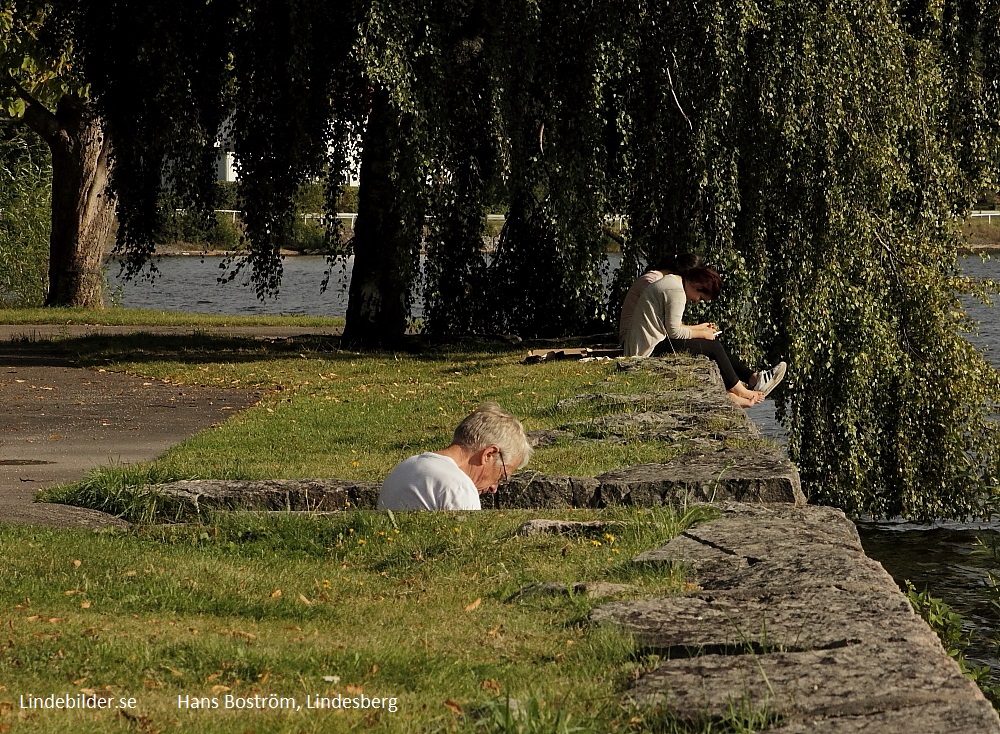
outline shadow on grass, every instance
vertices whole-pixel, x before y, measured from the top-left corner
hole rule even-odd
[[[408,336],[399,350],[362,352],[342,350],[339,337],[323,335],[282,338],[262,338],[223,336],[195,332],[183,335],[136,332],[125,335],[96,335],[41,342],[27,341],[8,343],[2,363],[26,366],[73,366],[89,368],[103,367],[118,361],[145,363],[168,361],[191,365],[220,362],[245,363],[284,360],[304,353],[332,362],[356,360],[360,357],[391,358],[393,354],[411,354],[431,362],[447,363],[450,371],[459,370],[470,374],[490,368],[483,355],[491,353],[500,357],[525,351],[524,347],[513,345],[502,339],[463,339],[451,342],[439,341],[432,342],[420,336]]]

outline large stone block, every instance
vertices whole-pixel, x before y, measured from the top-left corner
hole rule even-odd
[[[919,640],[937,642],[932,632],[914,613],[905,597],[893,589],[868,585],[828,584],[757,591],[747,586],[734,591],[701,592],[673,597],[612,603],[592,609],[590,619],[594,624],[613,624],[633,633],[642,648],[673,656],[695,654],[706,651],[730,651],[734,654],[772,650],[797,651],[894,640]]]
[[[483,509],[528,509],[543,508],[556,509],[593,507],[598,484],[596,479],[589,477],[571,477],[555,475],[547,475],[531,471],[525,471],[513,476],[493,495],[481,495]]]
[[[825,716],[814,714],[793,718],[785,725],[769,730],[769,734],[872,734],[987,734],[997,731],[997,713],[988,701],[963,699],[954,701],[936,701],[890,709],[865,715]]]
[[[962,676],[956,663],[944,653],[935,641],[894,641],[885,644],[869,643],[830,649],[750,655],[708,655],[662,662],[655,670],[639,678],[629,690],[626,698],[643,707],[660,707],[682,720],[701,721],[725,717],[735,710],[765,711],[788,721],[828,720],[846,716],[871,716],[927,706],[945,707],[963,705],[981,714],[982,728],[967,730],[983,734],[1000,732],[1000,719],[980,708],[985,700],[976,685]],[[925,728],[910,729],[895,728],[879,730],[880,734],[910,734],[933,731]],[[935,734],[964,731],[937,729]],[[810,731],[827,731],[824,724]]]
[[[699,502],[733,501],[742,502],[779,502],[795,504],[805,504],[797,468],[778,450],[758,450],[727,448],[722,450],[703,454],[687,454],[664,464],[645,464],[602,474],[597,477],[600,484],[598,506],[623,505],[645,506],[667,504],[679,506]]]
[[[202,509],[221,510],[307,511],[328,512],[351,508],[370,509],[377,507],[379,483],[337,479],[305,479],[301,480],[186,480],[148,487],[148,491],[155,496],[165,515],[181,518],[196,516]]]

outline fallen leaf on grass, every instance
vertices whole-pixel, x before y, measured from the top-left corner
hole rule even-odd
[[[90,601],[85,601],[80,604],[80,608],[83,609],[88,609],[92,606]]]
[[[232,637],[239,639],[243,639],[249,641],[254,641],[258,638],[256,634],[235,630],[230,631],[228,630],[223,630],[223,633],[229,634]]]
[[[299,593],[298,597],[299,601],[300,601],[308,606],[313,604],[313,602],[304,595]]]
[[[279,598],[282,596],[282,590],[279,588],[280,589],[276,589],[270,594],[270,598],[274,599]]]
[[[444,702],[444,706],[456,714],[460,716],[463,712],[461,705],[456,701],[452,699],[448,699]]]
[[[363,693],[364,690],[362,686],[349,685],[346,686],[346,692],[353,694],[358,694]]]
[[[494,679],[486,679],[481,682],[481,688],[484,690],[490,690],[496,692],[500,692],[502,688],[501,684]]]
[[[373,675],[377,673],[379,669],[379,668],[378,664],[373,664],[370,668],[368,672],[369,675]]]
[[[72,564],[74,568],[79,568],[82,564],[83,563],[79,560],[73,560]]]
[[[214,693],[221,693],[226,692],[231,690],[229,686],[221,685],[216,685],[212,687],[211,691]]]
[[[482,598],[480,597],[464,607],[464,610],[467,612],[473,611],[479,607],[482,602]]]

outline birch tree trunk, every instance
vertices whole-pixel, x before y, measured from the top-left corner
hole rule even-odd
[[[103,263],[106,244],[115,224],[115,201],[107,185],[110,171],[110,141],[103,131],[101,123],[89,105],[74,95],[66,95],[60,99],[54,115],[38,105],[30,106],[25,116],[26,123],[47,142],[52,154],[52,211],[48,290],[44,305],[104,308],[104,284]]]

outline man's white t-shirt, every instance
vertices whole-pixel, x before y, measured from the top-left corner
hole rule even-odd
[[[397,510],[481,510],[479,492],[469,476],[463,472],[452,458],[431,451],[407,458],[397,465],[386,478],[380,490],[378,509]]]

